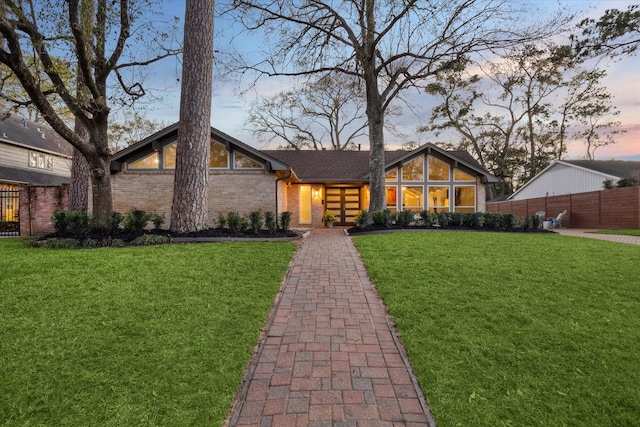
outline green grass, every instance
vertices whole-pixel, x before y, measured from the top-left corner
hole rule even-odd
[[[222,425],[296,245],[289,243],[236,243],[171,245],[136,248],[81,250],[57,250],[26,248],[16,239],[0,239],[0,426],[209,426]]]
[[[595,233],[600,234],[607,234],[618,235],[639,236],[640,238],[640,229],[627,229],[625,230],[599,230]]]
[[[361,236],[354,238],[376,286],[389,308],[439,427],[467,426],[640,426],[640,252],[637,247],[609,242],[547,234],[456,232],[425,232]]]

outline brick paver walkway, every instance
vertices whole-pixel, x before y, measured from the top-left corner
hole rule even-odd
[[[388,426],[436,426],[407,363],[403,348],[399,349],[394,333],[387,322],[384,306],[374,289],[358,253],[348,237],[339,229],[317,229],[301,245],[291,266],[264,341],[248,373],[246,382],[230,419],[230,425],[335,427]]]

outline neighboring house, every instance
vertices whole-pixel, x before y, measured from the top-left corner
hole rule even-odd
[[[31,122],[19,116],[4,114],[0,112],[0,195],[0,221],[17,221],[19,208],[17,194],[20,184],[26,184],[40,186],[57,186],[61,184],[70,182],[71,170],[72,147],[48,126]]]
[[[334,211],[337,225],[352,225],[357,212],[368,207],[369,153],[363,151],[257,150],[212,127],[211,136],[211,155],[209,175],[209,215],[212,220],[231,211],[236,211],[245,215],[252,211],[271,211],[278,215],[284,211],[292,213],[291,227],[321,227],[321,218],[326,208]],[[426,144],[412,151],[389,151],[385,153],[387,177],[387,205],[391,210],[434,211],[485,211],[485,184],[499,181],[484,169],[466,152],[444,150],[432,144]],[[122,213],[135,208],[164,215],[169,220],[172,201],[178,124],[175,124],[115,154],[111,161],[114,210]]]
[[[640,178],[640,161],[596,160],[556,160],[508,198],[510,200],[521,200],[560,195],[581,193],[602,190],[604,180],[611,180],[614,184],[621,179],[632,177]]]

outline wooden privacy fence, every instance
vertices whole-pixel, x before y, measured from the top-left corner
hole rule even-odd
[[[597,229],[640,229],[640,186],[636,186],[589,192],[554,196],[522,200],[495,202],[487,202],[487,212],[513,213],[521,219],[534,214],[539,211],[546,211],[546,218],[555,217],[566,209],[567,213],[562,223],[562,227]]]

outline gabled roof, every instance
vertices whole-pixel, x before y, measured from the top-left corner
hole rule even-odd
[[[620,179],[636,176],[640,176],[640,161],[600,160],[562,160],[561,162],[568,164],[614,176]]]
[[[162,144],[177,140],[179,122],[172,125],[114,154],[111,159],[112,162],[118,162],[137,154],[147,150],[157,144]],[[225,144],[229,149],[232,145],[238,150],[268,163],[270,170],[277,171],[281,170],[285,171],[290,169],[289,166],[265,154],[265,152],[258,150],[212,127],[211,128],[211,135],[214,140]]]
[[[615,181],[623,178],[640,175],[640,161],[597,160],[556,160],[540,172],[515,192],[508,197],[509,200],[516,198],[521,193],[531,186],[535,185],[548,171],[560,167],[570,168],[574,169],[587,171],[593,174],[601,175],[603,179],[611,179]]]
[[[18,116],[7,113],[0,113],[0,141],[14,145],[64,156],[72,156],[73,152],[72,146],[49,127],[48,125],[35,123]]]
[[[291,166],[301,180],[307,182],[346,182],[350,181],[365,182],[369,180],[369,151],[303,150],[265,150],[263,152]],[[484,170],[467,151],[450,151],[444,150],[432,144],[428,143],[412,151],[385,151],[385,169],[390,169],[425,152],[436,152],[443,156],[465,166],[479,174],[486,177],[487,182],[498,182],[498,179]]]

